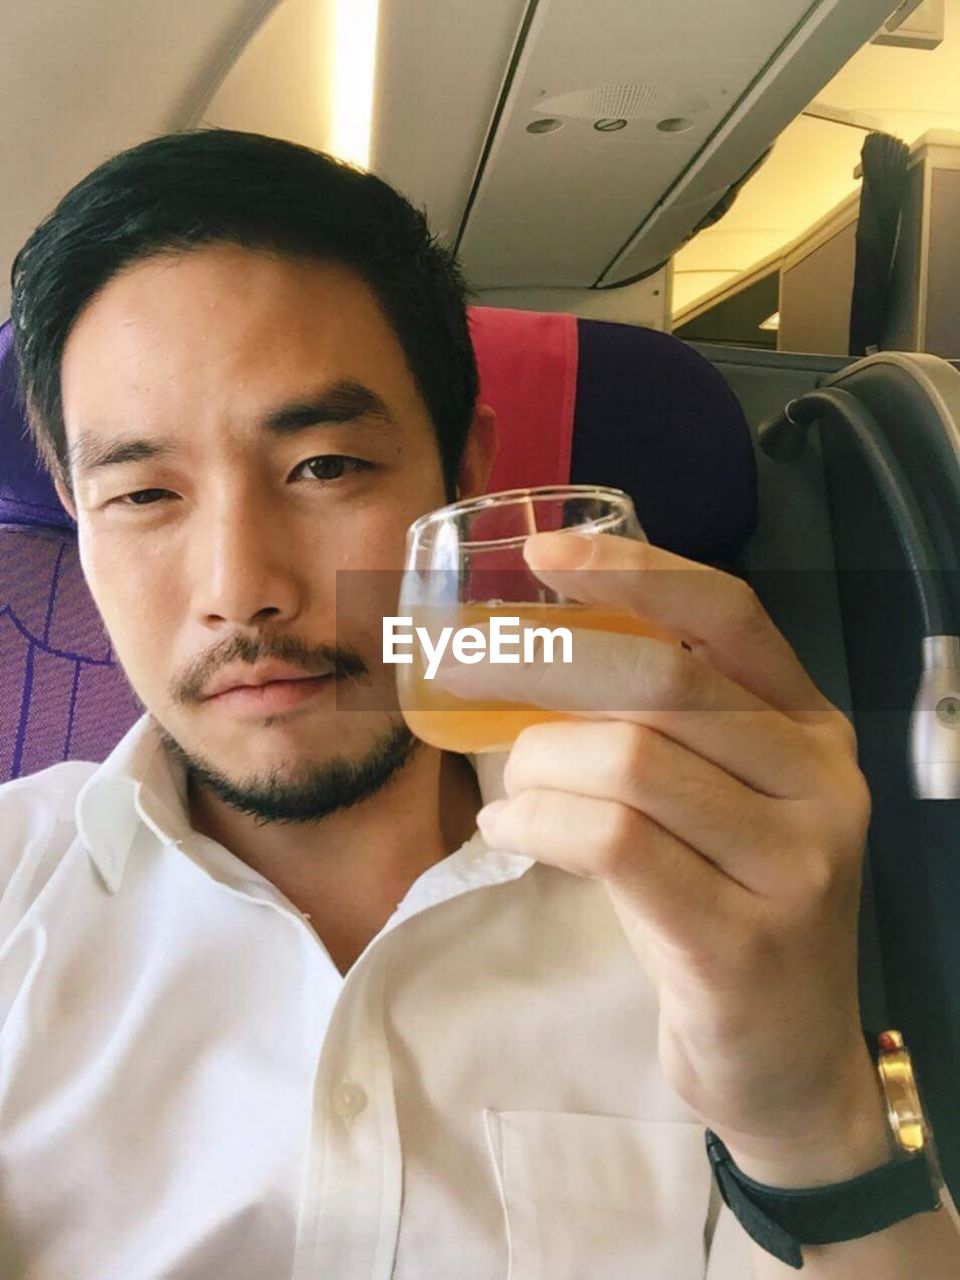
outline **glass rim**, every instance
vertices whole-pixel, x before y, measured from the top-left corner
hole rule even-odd
[[[609,486],[589,484],[535,486],[499,491],[458,500],[421,515],[408,528],[407,537],[408,543],[433,526],[484,510],[517,505],[526,501],[532,502],[592,497],[615,499],[620,510],[570,528],[601,531],[621,518],[624,505],[631,514],[634,510],[632,499],[625,491]],[[463,548],[520,546],[532,535],[526,534],[475,541],[461,540],[460,544]]]

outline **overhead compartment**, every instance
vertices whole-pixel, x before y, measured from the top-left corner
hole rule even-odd
[[[653,269],[672,253],[857,49],[871,38],[896,6],[896,0],[777,0],[759,5],[755,0],[590,0],[493,1],[483,6],[438,0],[381,0],[380,68],[371,155],[371,166],[425,205],[439,234],[458,248],[467,276],[476,288],[603,286],[622,284]],[[423,34],[431,58],[413,46],[411,26]]]

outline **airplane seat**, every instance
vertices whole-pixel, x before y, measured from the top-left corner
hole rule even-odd
[[[960,925],[960,798],[924,799],[913,794],[908,752],[911,714],[921,678],[924,629],[915,589],[891,516],[846,433],[820,430],[837,568],[836,574],[853,712],[858,733],[860,764],[871,790],[870,866],[891,1024],[902,1030],[916,1062],[933,1122],[944,1173],[956,1200],[960,1201]],[[921,353],[879,352],[830,375],[822,385],[853,393],[872,413],[915,498],[933,546],[934,562],[922,570],[942,598],[945,635],[960,633],[960,373],[939,357]],[[942,707],[945,733],[960,735],[960,669],[955,668]]]
[[[74,522],[63,508],[28,436],[17,393],[10,323],[0,328],[0,783],[68,759],[103,760],[142,710],[120,671],[81,572]]]
[[[756,527],[758,505],[756,464],[750,431],[736,396],[710,363],[672,335],[636,326],[553,313],[474,307],[469,311],[481,382],[480,401],[493,404],[498,414],[499,450],[489,482],[490,491],[531,484],[588,483],[613,486],[630,493],[649,541],[686,557],[736,570],[738,555]]]
[[[933,1123],[943,1171],[955,1200],[960,1202],[960,1109],[956,1104],[960,1069],[960,798],[933,798],[933,794],[956,797],[960,669],[937,663],[936,706],[945,717],[936,736],[913,738],[910,721],[916,705],[930,720],[934,706],[924,674],[924,635],[956,635],[960,618],[960,373],[946,361],[925,353],[880,352],[857,361],[701,345],[698,349],[725,373],[758,435],[761,503],[757,529],[743,551],[746,575],[822,690],[850,716],[857,730],[859,762],[871,790],[872,812],[864,863],[860,945],[861,1009],[864,1027],[898,1027],[910,1046]],[[890,501],[850,427],[836,413],[800,413],[817,421],[804,450],[779,456],[766,446],[772,427],[796,422],[798,407],[829,396],[849,396],[871,419],[868,439],[881,444],[887,481],[898,472],[897,491],[911,495],[912,520],[927,533],[921,555],[907,553],[904,511],[895,520]],[[914,566],[929,598],[921,609]],[[915,794],[915,776],[938,785]]]
[[[607,484],[630,492],[650,541],[706,563],[730,564],[755,525],[757,506],[755,457],[749,429],[734,395],[711,365],[677,339],[657,332],[567,316],[473,307],[470,319],[481,379],[481,399],[497,410],[501,445],[489,484],[490,490],[566,482]],[[31,441],[18,400],[10,325],[0,328],[0,782],[70,759],[102,760],[143,711],[114,657],[81,571],[74,523],[64,510]]]

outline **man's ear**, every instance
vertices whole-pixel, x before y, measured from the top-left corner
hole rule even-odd
[[[466,498],[484,492],[491,472],[498,445],[495,411],[489,406],[480,404],[476,407],[471,422],[457,477],[458,497]]]
[[[77,515],[75,502],[60,479],[54,479],[54,486],[61,502],[69,515],[76,521]]]

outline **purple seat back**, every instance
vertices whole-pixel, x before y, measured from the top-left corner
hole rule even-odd
[[[117,664],[80,569],[74,523],[62,506],[28,436],[18,401],[10,326],[0,327],[0,781],[29,774],[65,759],[102,760],[142,710]]]
[[[735,397],[713,367],[676,338],[631,326],[586,320],[578,321],[578,363],[570,480],[612,485],[630,492],[651,542],[710,564],[731,561],[757,524],[757,477],[751,435]],[[0,327],[0,781],[29,774],[65,759],[102,760],[143,710],[117,663],[82,575],[73,522],[64,510],[30,440],[18,399],[9,324]],[[525,423],[505,421],[503,430],[522,432]]]

